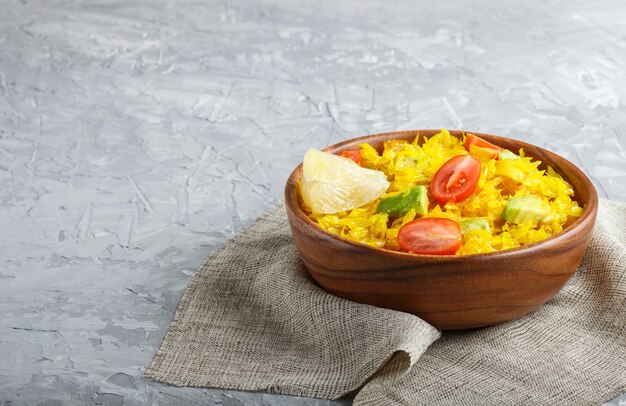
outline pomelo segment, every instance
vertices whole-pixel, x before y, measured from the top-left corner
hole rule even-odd
[[[389,186],[386,175],[380,171],[363,168],[350,159],[314,149],[309,149],[303,159],[303,175],[301,181],[301,191],[304,202],[315,212],[323,214],[331,214],[354,209],[372,202],[382,195]]]

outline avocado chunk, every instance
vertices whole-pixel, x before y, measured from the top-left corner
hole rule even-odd
[[[518,155],[506,149],[500,152],[499,152],[498,156],[499,160],[515,159],[519,159],[522,158]]]
[[[491,229],[486,219],[477,217],[478,218],[470,218],[460,221],[460,226],[463,234],[471,230],[483,230],[491,233]]]
[[[411,209],[414,209],[417,215],[422,216],[426,214],[428,209],[429,204],[426,187],[422,185],[418,185],[403,192],[382,199],[377,206],[376,213],[386,213],[392,217],[398,217],[406,215]]]
[[[528,196],[520,196],[510,199],[502,214],[502,218],[511,223],[518,224],[535,224],[535,225],[550,215],[551,211],[550,207],[537,196],[530,195]]]

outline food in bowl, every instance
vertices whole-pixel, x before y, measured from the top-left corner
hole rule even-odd
[[[356,242],[329,232],[315,223],[302,207],[300,185],[303,178],[303,164],[298,165],[287,179],[284,192],[286,212],[294,241],[305,269],[318,285],[327,292],[348,300],[415,314],[435,327],[445,330],[475,328],[497,324],[523,316],[543,304],[556,294],[576,271],[590,242],[598,210],[598,196],[592,182],[579,168],[560,156],[537,146],[509,138],[488,134],[473,133],[482,139],[513,152],[523,149],[527,155],[543,162],[539,168],[547,171],[547,165],[555,169],[574,189],[573,199],[583,208],[582,214],[561,232],[540,242],[513,249],[473,255],[422,255],[387,249]],[[411,144],[419,133],[419,143],[438,134],[441,130],[424,129],[371,135],[351,139],[328,147],[323,151],[351,156],[364,142],[370,145],[380,154],[384,149],[384,143],[393,140],[404,140]],[[449,134],[463,141],[468,134],[452,129]]]
[[[311,220],[324,230],[349,240],[389,250],[438,255],[467,255],[506,250],[541,241],[559,233],[583,213],[583,209],[574,198],[574,188],[550,166],[539,170],[542,162],[526,155],[523,149],[511,151],[468,133],[456,138],[444,129],[429,137],[416,136],[412,141],[398,139],[385,141],[381,154],[368,143],[361,143],[357,149],[342,151],[340,155],[314,150],[308,150],[303,162],[303,174],[298,184],[300,206]]]

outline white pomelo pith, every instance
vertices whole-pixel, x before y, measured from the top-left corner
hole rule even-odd
[[[389,186],[386,175],[382,172],[361,167],[349,159],[314,149],[309,149],[305,155],[303,163],[303,175],[301,181],[301,191],[304,202],[315,212],[325,214],[330,214],[354,209],[372,202],[382,195]]]

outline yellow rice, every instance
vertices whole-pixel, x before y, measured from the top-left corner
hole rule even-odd
[[[350,211],[333,214],[323,214],[312,212],[300,198],[300,203],[311,219],[324,229],[339,236],[358,242],[392,250],[399,250],[397,235],[401,226],[415,218],[414,210],[409,211],[405,216],[392,220],[384,213],[375,214],[380,200],[393,193],[422,184],[428,186],[430,206],[425,217],[448,218],[458,222],[465,219],[478,217],[486,219],[492,231],[471,230],[464,233],[462,245],[456,255],[464,255],[510,249],[545,239],[562,231],[564,227],[584,211],[572,197],[574,193],[572,186],[550,167],[545,170],[537,169],[541,162],[525,156],[523,150],[515,151],[523,158],[511,160],[499,160],[480,156],[482,170],[477,189],[466,201],[459,203],[448,203],[444,206],[436,202],[430,194],[430,184],[437,170],[452,157],[468,153],[463,146],[463,140],[453,136],[444,129],[439,133],[426,139],[418,146],[419,135],[411,142],[396,140],[385,142],[382,155],[368,144],[360,144],[362,159],[361,166],[382,171],[387,175],[390,185],[386,193],[371,203]],[[511,197],[535,194],[551,207],[551,215],[538,225],[517,225],[504,222],[500,217]]]

